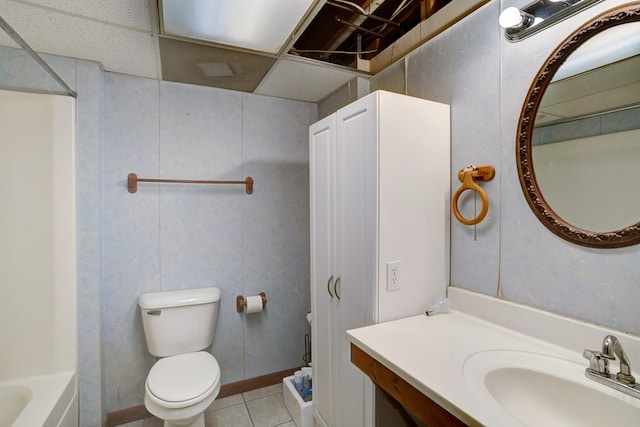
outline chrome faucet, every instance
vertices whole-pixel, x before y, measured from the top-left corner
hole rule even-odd
[[[619,340],[614,335],[608,335],[603,339],[602,350],[602,355],[609,360],[615,360],[615,356],[619,358],[620,370],[616,376],[618,380],[628,384],[632,384],[635,383],[635,379],[631,373],[630,362]]]
[[[586,377],[607,386],[639,399],[640,399],[640,384],[636,383],[631,371],[630,362],[619,340],[614,335],[608,335],[603,339],[602,352],[594,351],[585,349],[583,353],[583,357],[589,360],[589,366],[585,371]],[[609,360],[616,360],[616,355],[619,360],[620,370],[617,374],[611,374],[609,370]]]

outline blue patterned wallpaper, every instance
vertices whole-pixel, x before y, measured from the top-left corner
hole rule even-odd
[[[99,426],[103,424],[104,409],[103,379],[101,337],[101,275],[102,269],[101,232],[101,191],[102,173],[101,162],[102,140],[102,112],[103,96],[102,89],[103,73],[96,63],[77,60],[76,65],[77,76],[75,89],[78,93],[77,107],[76,172],[77,179],[76,200],[77,204],[78,274],[78,320],[79,380],[80,426]]]
[[[312,104],[257,96],[231,91],[143,79],[106,73],[104,79],[103,190],[103,305],[102,326],[105,378],[106,412],[143,404],[144,380],[154,360],[146,350],[136,298],[143,292],[215,286],[222,290],[221,308],[212,351],[220,363],[223,384],[303,365],[304,334],[310,330],[304,316],[310,307],[309,285],[308,127],[315,115],[316,107]],[[126,177],[131,171],[140,177],[212,180],[239,180],[251,175],[255,181],[254,195],[246,195],[243,185],[227,186],[139,183],[137,194],[126,191]],[[246,316],[235,311],[236,295],[255,295],[265,291],[269,301],[265,313]]]

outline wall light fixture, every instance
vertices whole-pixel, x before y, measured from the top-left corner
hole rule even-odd
[[[499,18],[499,23],[505,30],[505,36],[508,41],[513,42],[520,41],[581,11],[604,0],[540,0],[532,3],[521,9],[514,7],[509,7],[503,10]]]

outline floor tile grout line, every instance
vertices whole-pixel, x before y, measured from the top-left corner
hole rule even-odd
[[[245,402],[245,406],[251,422],[251,425],[255,427],[255,424],[251,412]]]
[[[249,417],[252,427],[256,425],[248,405],[249,402],[254,402],[258,400],[279,395],[284,405],[284,395],[283,391],[280,391],[273,385],[251,391],[264,390],[267,394],[262,394],[258,393],[258,396],[249,400],[245,399],[244,393],[238,393],[242,399],[235,403],[218,408],[205,410],[205,413],[213,413],[225,409],[238,406],[243,405]],[[286,425],[289,423],[294,423],[289,413],[289,420],[280,422],[269,427],[277,427]],[[232,397],[237,395],[235,395],[226,397]]]
[[[279,394],[283,392],[280,384],[276,384],[275,385],[267,386],[257,390],[264,390],[269,389],[274,391],[272,392],[266,392],[266,394],[259,394],[257,397],[248,399],[245,395],[246,394],[252,395],[251,394],[252,391],[240,393],[241,394],[244,401],[247,402],[270,396]]]

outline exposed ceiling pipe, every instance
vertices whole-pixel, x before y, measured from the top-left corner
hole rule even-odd
[[[336,2],[351,6],[353,8],[357,9],[363,15],[368,15],[367,11],[358,4],[350,1],[344,0],[335,0],[335,2],[333,2],[329,1],[327,2],[333,4]]]
[[[356,7],[362,14],[352,21],[352,24],[359,26],[361,24],[367,19],[367,15],[373,14],[386,0],[375,0],[365,9],[351,2],[346,1],[342,0],[332,0],[344,4],[355,5]],[[347,27],[340,35],[335,38],[330,46],[325,49],[329,51],[336,50],[356,29],[352,27]]]
[[[386,38],[386,35],[367,29],[347,21],[341,19],[336,17],[337,22],[339,22],[351,27],[352,27],[356,30],[357,30],[368,33],[380,38]]]
[[[376,15],[366,13],[360,6],[358,9],[362,15],[364,15],[368,18],[382,22],[398,27],[401,25],[394,21],[387,19],[381,17]],[[347,6],[346,4],[353,4],[349,2],[347,2],[344,4],[335,2],[335,1],[328,0],[326,3],[333,6],[339,8],[353,12],[353,7]],[[397,13],[394,13],[394,16],[391,18],[394,18]]]

